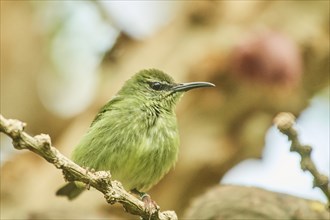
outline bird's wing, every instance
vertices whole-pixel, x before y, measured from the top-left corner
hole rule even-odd
[[[95,117],[91,124],[92,127],[97,121],[98,121],[102,118],[105,112],[110,111],[116,108],[115,106],[115,102],[116,103],[123,99],[119,96],[116,96],[112,98],[108,103],[103,106]]]

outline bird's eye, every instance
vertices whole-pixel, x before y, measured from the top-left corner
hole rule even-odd
[[[150,86],[152,89],[157,91],[162,90],[163,86],[160,82],[152,82],[151,81]]]

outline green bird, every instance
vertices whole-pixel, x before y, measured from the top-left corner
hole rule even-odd
[[[102,170],[111,172],[112,178],[120,181],[126,189],[136,193],[143,197],[148,194],[144,193],[159,181],[174,165],[178,158],[179,146],[179,136],[175,111],[175,105],[186,91],[196,88],[203,87],[214,87],[214,84],[206,82],[176,83],[170,76],[159,70],[155,69],[150,69],[146,70],[141,70],[125,83],[118,93],[102,108],[96,116],[89,129],[75,148],[72,154],[72,160],[81,166],[98,171]],[[76,182],[70,182],[57,191],[57,195],[67,196],[71,200],[78,196],[85,188],[82,183]]]

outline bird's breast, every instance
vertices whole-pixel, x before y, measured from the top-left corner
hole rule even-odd
[[[143,191],[147,190],[161,179],[174,165],[177,160],[179,147],[179,136],[175,116],[163,116],[159,115],[159,117],[153,121],[152,125],[147,128],[136,131],[139,135],[135,145],[132,145],[130,151],[130,157],[132,162],[130,166],[131,173],[128,177],[129,186]],[[150,120],[149,118],[144,120]]]
[[[83,166],[100,170],[110,170],[113,178],[121,181],[126,188],[130,190],[135,188],[142,191],[148,190],[153,185],[159,181],[174,165],[178,157],[179,137],[175,114],[160,114],[156,115],[147,111],[142,111],[135,109],[126,109],[120,111],[114,110],[106,112],[90,129],[78,145],[73,153],[72,157],[74,161]]]

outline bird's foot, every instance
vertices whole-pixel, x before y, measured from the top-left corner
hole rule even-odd
[[[155,201],[151,199],[150,195],[149,195],[145,193],[144,192],[141,196],[141,199],[144,203],[145,210],[149,213],[150,213],[150,216],[154,213],[158,211],[160,208]]]
[[[89,172],[94,173],[95,173],[95,169],[87,167],[85,168],[86,170],[86,176]],[[88,191],[90,188],[90,184],[91,186],[90,182],[88,182],[85,187]]]
[[[150,195],[149,195],[145,193],[137,191],[139,190],[134,189],[130,191],[135,194],[139,195],[141,200],[143,201],[144,205],[145,211],[149,213],[149,218],[151,218],[152,214],[160,210],[160,208],[157,204],[156,202],[151,199]]]

